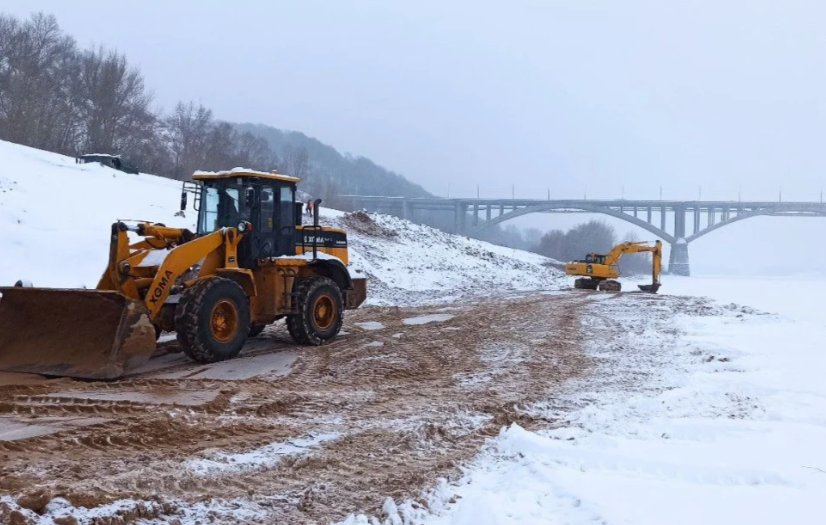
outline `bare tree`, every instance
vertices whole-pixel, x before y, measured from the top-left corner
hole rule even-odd
[[[560,230],[551,230],[543,235],[535,249],[536,252],[542,255],[558,260],[562,262],[566,262],[566,236],[564,232]]]
[[[621,258],[618,265],[621,275],[634,275],[645,274],[651,271],[651,253],[636,253],[625,255]],[[627,233],[622,242],[638,242],[640,239],[632,232]]]
[[[70,153],[75,149],[77,126],[76,115],[67,95],[67,91],[75,63],[76,51],[74,39],[62,33],[54,16],[37,13],[24,23],[14,18],[0,15],[0,138],[41,148]]]
[[[583,259],[589,253],[607,253],[616,243],[616,237],[614,229],[604,221],[593,220],[576,226],[566,233],[559,230],[554,230],[545,234],[540,241],[537,252],[541,254],[564,262]]]
[[[79,58],[79,73],[74,88],[74,95],[82,121],[84,136],[84,149],[90,152],[115,153],[122,151],[127,152],[151,138],[156,129],[156,118],[150,108],[151,96],[145,89],[142,75],[137,68],[130,67],[126,58],[116,52],[99,48],[81,54]]]
[[[277,163],[266,140],[249,132],[238,133],[237,130],[234,134],[234,155],[236,164],[260,170],[268,171],[276,167]]]
[[[187,178],[197,169],[207,169],[204,164],[211,146],[210,137],[214,124],[211,110],[202,105],[191,102],[187,104],[178,103],[172,115],[166,119],[167,138],[172,158],[172,176],[181,180]]]
[[[306,148],[302,146],[296,147],[288,144],[282,149],[281,161],[283,165],[282,169],[284,173],[300,178],[304,178],[307,174],[309,167],[309,154]]]

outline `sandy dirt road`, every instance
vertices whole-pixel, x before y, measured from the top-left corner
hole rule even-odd
[[[545,293],[438,308],[365,308],[346,316],[345,335],[327,348],[295,347],[280,323],[251,341],[238,360],[206,366],[190,363],[177,352],[156,358],[138,375],[113,382],[87,382],[0,373],[0,493],[38,510],[53,497],[64,498],[76,507],[97,508],[92,523],[128,523],[143,517],[173,521],[191,516],[196,508],[203,523],[330,523],[356,511],[381,516],[384,498],[414,499],[438,478],[457,476],[459,466],[478,452],[484,440],[515,420],[525,427],[553,425],[553,421],[534,421],[518,408],[550,397],[568,381],[589,373],[592,366],[582,352],[580,311],[594,302],[588,293]]]

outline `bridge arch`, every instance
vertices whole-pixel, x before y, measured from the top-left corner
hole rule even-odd
[[[753,210],[736,215],[728,219],[707,227],[686,238],[686,242],[689,243],[724,226],[746,219],[759,216],[789,216],[812,217],[826,217],[824,213],[805,208],[799,208],[789,207],[778,211],[768,208],[764,208]]]
[[[766,209],[760,209],[738,214],[726,220],[716,223],[701,230],[689,236],[685,239],[687,244],[713,231],[736,222],[757,216],[770,215]]]
[[[672,244],[676,242],[676,238],[665,231],[643,220],[620,211],[609,208],[604,206],[579,203],[575,205],[556,203],[542,204],[544,205],[530,206],[517,209],[491,219],[471,229],[471,233],[479,233],[490,227],[527,214],[563,209],[571,209],[594,213],[598,213],[608,215],[625,221],[642,228],[650,232],[664,241]]]

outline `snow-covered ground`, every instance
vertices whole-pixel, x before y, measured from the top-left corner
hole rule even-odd
[[[38,286],[61,287],[94,287],[107,264],[110,225],[117,220],[135,219],[194,229],[195,211],[191,208],[184,217],[176,217],[180,202],[181,182],[145,174],[130,175],[96,164],[76,164],[73,158],[0,141],[0,285],[10,285],[19,279],[26,279]],[[482,295],[503,290],[553,289],[564,282],[559,272],[544,265],[549,259],[533,254],[446,233],[389,216],[371,215],[366,225],[362,222],[345,223],[344,213],[322,208],[323,223],[347,228],[353,266],[368,274],[368,305],[415,304],[444,301],[467,295]]]
[[[549,400],[530,409],[532,413],[561,420],[558,429],[533,433],[515,425],[503,430],[469,468],[459,486],[437,485],[427,496],[433,513],[422,520],[433,525],[563,523],[694,524],[819,523],[826,512],[826,381],[826,353],[822,349],[826,331],[819,303],[826,281],[808,282],[804,294],[799,289],[799,280],[755,278],[666,278],[663,292],[712,297],[719,301],[663,300],[643,309],[628,308],[629,295],[615,301],[595,301],[594,318],[582,320],[591,335],[586,348],[598,366],[596,383],[570,385],[570,398]],[[414,515],[403,505],[396,510],[400,517]],[[566,403],[580,407],[572,412],[557,409]],[[668,321],[676,308],[676,325]],[[615,331],[609,338],[594,334]],[[351,515],[351,523],[365,520]]]
[[[429,509],[387,499],[381,520],[392,525],[410,522],[442,525],[532,523],[723,524],[742,523],[819,523],[826,512],[826,391],[826,353],[822,348],[826,333],[821,304],[826,278],[677,277],[664,275],[661,296],[594,294],[581,321],[586,353],[595,365],[592,374],[570,383],[562,396],[521,409],[543,420],[556,422],[551,430],[531,432],[515,425],[503,429],[466,469],[463,479],[454,485],[433,479],[432,490],[424,495]],[[26,278],[41,286],[94,286],[107,260],[109,225],[117,219],[141,219],[192,228],[193,213],[176,218],[181,183],[147,175],[128,175],[95,164],[79,165],[72,159],[0,141],[0,285]],[[354,266],[369,274],[370,303],[384,305],[445,301],[467,295],[496,295],[506,291],[553,289],[571,283],[546,267],[541,257],[443,233],[389,216],[372,215],[356,222],[328,209],[324,221],[348,229]],[[246,456],[202,457],[196,468],[227,469],[244,468],[248,459],[275,458],[288,449],[281,443]],[[405,326],[449,321],[450,313],[406,318]],[[382,323],[366,320],[363,330],[381,330]],[[319,443],[309,441],[292,444],[305,451]],[[364,516],[350,516],[348,523],[367,522]],[[635,288],[635,280],[626,280],[627,289]]]

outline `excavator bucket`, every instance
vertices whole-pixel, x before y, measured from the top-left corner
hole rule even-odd
[[[87,379],[114,379],[146,362],[156,350],[156,336],[154,327],[149,320],[146,307],[113,291],[2,287],[0,293],[0,370]]]
[[[661,285],[660,283],[652,283],[654,284],[646,285],[638,285],[640,290],[647,293],[657,293]]]

